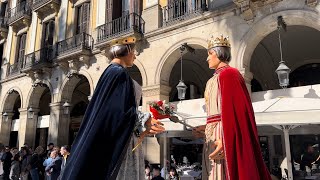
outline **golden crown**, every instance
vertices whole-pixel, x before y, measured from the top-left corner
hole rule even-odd
[[[212,36],[211,40],[208,41],[208,49],[214,48],[215,47],[219,47],[223,46],[227,47],[231,47],[229,40],[229,37],[228,36],[224,37],[221,33],[220,37],[216,37],[215,40]]]
[[[136,42],[136,38],[134,37],[127,37],[123,38],[119,38],[114,40],[110,43],[110,46],[119,45],[132,44]]]

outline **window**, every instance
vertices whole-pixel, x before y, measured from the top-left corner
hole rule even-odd
[[[111,22],[111,21],[127,15],[133,12],[139,14],[140,10],[141,0],[106,0],[106,22]],[[132,8],[133,5],[133,10]]]
[[[78,7],[77,8],[77,25],[76,34],[79,34],[83,32],[87,33],[89,32],[90,18],[90,3],[84,3]]]
[[[53,20],[49,20],[49,21],[44,23],[43,28],[43,34],[42,34],[43,36],[42,47],[46,47],[54,45],[53,44],[54,35],[55,27],[55,21]]]
[[[18,37],[18,41],[17,45],[18,43],[17,51],[18,49],[18,54],[16,58],[16,63],[20,63],[18,64],[22,65],[24,58],[25,52],[26,38],[27,34],[23,34]]]
[[[128,15],[129,13],[130,7],[129,0],[122,0],[122,16]]]
[[[5,17],[6,15],[7,7],[8,3],[6,2],[2,3],[1,2],[0,15],[1,17]]]

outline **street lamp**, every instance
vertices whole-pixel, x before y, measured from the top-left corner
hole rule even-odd
[[[185,99],[185,96],[187,87],[183,81],[182,77],[184,76],[182,76],[183,72],[182,61],[183,52],[186,48],[186,44],[182,44],[184,45],[181,45],[180,50],[181,68],[181,77],[179,83],[176,87],[178,91],[178,98],[181,100]]]
[[[2,114],[5,122],[9,121],[8,120],[8,114],[9,113],[5,112]]]
[[[282,88],[286,88],[289,84],[289,78],[290,68],[288,68],[283,60],[282,48],[281,35],[280,33],[281,27],[286,31],[286,24],[283,19],[282,16],[279,16],[278,19],[278,30],[279,40],[279,44],[281,59],[279,63],[279,65],[275,72],[276,72],[278,76],[279,84]]]
[[[71,105],[70,102],[69,104],[67,100],[63,105],[64,110],[64,114],[67,115],[70,113],[70,109]]]
[[[28,110],[27,115],[29,119],[33,119],[34,115],[34,111],[32,107],[29,107]]]

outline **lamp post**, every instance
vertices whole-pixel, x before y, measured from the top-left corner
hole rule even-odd
[[[282,45],[281,39],[281,35],[280,31],[282,27],[286,32],[286,24],[283,19],[282,16],[279,16],[278,19],[278,27],[279,45],[281,59],[280,60],[279,65],[275,72],[276,72],[278,76],[279,84],[282,88],[286,88],[289,84],[289,78],[290,68],[288,68],[283,60]]]
[[[187,87],[183,81],[183,66],[182,61],[183,53],[186,48],[185,44],[184,44],[182,45],[181,45],[180,49],[180,53],[181,69],[181,77],[179,82],[177,86],[176,87],[178,91],[178,98],[181,100],[185,99],[185,96]]]
[[[67,115],[70,113],[70,109],[71,105],[70,102],[69,104],[67,100],[63,105],[64,110],[64,114]]]

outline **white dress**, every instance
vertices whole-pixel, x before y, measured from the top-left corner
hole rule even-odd
[[[126,155],[121,165],[118,175],[116,179],[119,180],[142,180],[146,177],[144,172],[145,166],[143,148],[142,144],[132,152],[132,149],[137,145],[138,141],[138,137],[133,133],[133,134],[130,140]],[[137,105],[139,104],[142,94],[142,89],[140,85],[137,82],[133,80],[134,84],[136,100]],[[139,119],[142,123],[143,125],[148,118],[149,120],[150,114],[148,113],[142,113],[138,111],[137,110]]]

